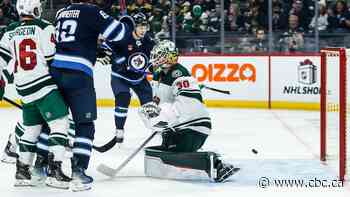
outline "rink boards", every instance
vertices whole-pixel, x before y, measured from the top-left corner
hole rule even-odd
[[[272,55],[240,55],[206,56],[180,56],[179,61],[182,65],[186,66],[199,83],[212,87],[225,90],[229,90],[232,94],[228,95],[215,92],[205,89],[202,90],[207,106],[216,107],[266,108],[299,109],[319,110],[320,88],[320,54],[298,54],[282,55],[278,54]],[[110,85],[110,67],[96,64],[94,73],[95,83],[99,106],[114,106],[113,96]],[[9,85],[6,89],[6,97],[14,99],[18,98],[13,85]],[[135,94],[131,105],[138,105]],[[8,106],[8,104],[1,102],[0,106]]]

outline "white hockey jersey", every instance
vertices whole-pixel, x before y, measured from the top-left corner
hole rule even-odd
[[[14,80],[18,94],[20,95],[23,103],[30,103],[43,97],[52,91],[57,88],[48,71],[47,61],[52,59],[55,53],[55,41],[54,37],[55,31],[55,27],[48,22],[37,19],[27,20],[10,24],[6,29],[4,34],[0,42],[3,49],[10,52],[15,61],[15,65],[8,64],[13,67],[8,69],[14,73],[15,80]]]
[[[163,71],[157,74],[155,74],[152,82],[153,94],[160,99],[161,112],[159,118],[169,123],[171,127],[177,130],[189,129],[209,135],[211,131],[211,121],[207,110],[202,98],[201,91],[197,82],[190,74],[186,68],[179,64],[175,64],[169,71],[165,72]]]

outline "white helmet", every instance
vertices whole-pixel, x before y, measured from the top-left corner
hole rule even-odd
[[[162,69],[168,68],[177,63],[179,54],[178,50],[175,45],[175,43],[169,40],[164,40],[155,45],[151,52],[150,59],[150,61],[153,66],[154,67],[158,67]]]
[[[32,16],[35,18],[40,18],[41,16],[42,10],[41,5],[41,1],[39,0],[17,0],[16,8],[19,15],[25,15]]]

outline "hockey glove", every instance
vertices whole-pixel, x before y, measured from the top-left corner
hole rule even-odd
[[[2,100],[5,90],[5,86],[6,84],[2,77],[0,79],[0,102]]]
[[[151,102],[147,103],[141,106],[140,113],[142,113],[144,117],[146,117],[148,119],[153,118],[159,116],[161,109],[155,102]]]
[[[157,104],[158,106],[160,102],[160,98],[158,96],[154,96],[152,100],[153,100],[153,102]]]
[[[103,65],[110,65],[111,63],[112,57],[111,59],[112,55],[112,52],[110,48],[106,45],[104,44],[100,44],[97,50],[96,58],[97,56],[97,62],[99,62]]]
[[[99,62],[103,65],[105,66],[106,65],[110,65],[111,63],[111,57],[110,56],[106,56],[102,58],[97,58],[97,62]]]

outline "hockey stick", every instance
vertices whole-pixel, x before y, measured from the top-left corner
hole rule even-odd
[[[133,153],[121,164],[115,169],[108,166],[102,163],[97,167],[97,171],[101,172],[103,174],[112,178],[127,165],[130,161],[131,160],[135,157],[137,153],[141,151],[146,145],[158,132],[156,131],[154,131],[151,136],[148,137]]]
[[[115,137],[113,138],[108,142],[105,144],[101,146],[97,146],[93,145],[93,149],[101,153],[103,153],[109,150],[114,147],[117,142],[117,138]]]
[[[201,84],[200,85],[200,89],[204,88],[214,91],[225,94],[230,95],[231,94],[230,91],[226,90],[221,90],[216,88],[205,86],[207,85]]]
[[[16,101],[13,101],[10,99],[4,96],[3,99],[7,102],[20,109],[23,109],[23,107],[15,102]]]

